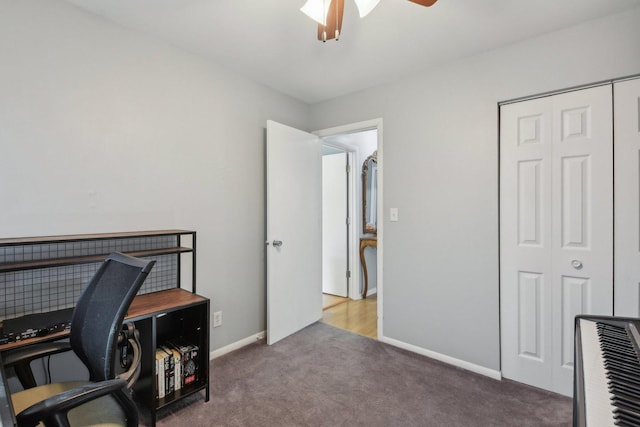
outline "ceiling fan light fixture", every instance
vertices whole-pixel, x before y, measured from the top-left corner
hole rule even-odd
[[[369,14],[372,10],[376,7],[380,0],[355,0],[359,13],[360,17],[362,18]]]
[[[341,34],[344,9],[344,0],[308,0],[300,10],[318,23],[317,39],[325,43],[328,39],[332,39],[338,40]],[[369,14],[378,4],[380,0],[354,0],[358,9],[361,18]],[[408,0],[422,6],[428,7],[434,4],[438,0]]]
[[[326,22],[328,12],[331,2],[330,0],[307,0],[300,10],[312,19],[322,25],[324,25]]]

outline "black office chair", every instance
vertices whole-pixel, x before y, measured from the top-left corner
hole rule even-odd
[[[73,311],[69,343],[43,343],[3,353],[5,367],[14,366],[23,386],[31,388],[10,395],[19,426],[34,426],[41,423],[47,426],[126,425],[132,427],[138,425],[138,411],[131,397],[130,389],[139,374],[140,364],[140,347],[136,331],[132,324],[127,324],[123,333],[123,321],[131,303],[155,262],[140,259],[115,252],[107,257],[82,293]],[[72,349],[89,370],[89,381],[77,381],[44,385],[33,387],[33,376],[28,365],[31,360],[63,351]],[[116,353],[119,342],[128,341],[133,349],[133,360],[128,371],[116,376]]]

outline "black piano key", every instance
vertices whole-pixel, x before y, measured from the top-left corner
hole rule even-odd
[[[604,362],[604,366],[606,370],[613,370],[618,369],[633,375],[634,377],[638,378],[640,375],[640,370],[628,364],[614,363],[610,363]]]
[[[614,424],[617,425],[625,427],[638,427],[640,421],[635,417],[629,416],[623,413],[618,413],[614,414]]]
[[[635,364],[639,361],[636,355],[631,353],[622,353],[622,352],[603,349],[601,352],[606,360],[625,362]]]
[[[600,331],[605,332],[609,332],[614,333],[619,332],[621,331],[626,332],[625,328],[621,326],[609,325],[608,325],[604,323],[601,323],[597,325]]]
[[[619,342],[626,342],[627,338],[626,339],[627,335],[626,331],[622,331],[619,333],[602,333],[598,334],[599,338],[604,341]]]
[[[640,369],[640,365],[634,368],[634,364],[638,364],[638,361],[626,360],[628,361],[613,360],[609,355],[603,354],[603,358],[605,362],[604,365],[606,367],[610,367],[615,370],[616,368],[624,370],[627,372],[631,372],[637,375],[638,369]]]
[[[614,338],[612,339],[619,338],[624,339],[624,336],[628,333],[624,330],[615,331],[611,330],[603,330],[601,331],[600,331],[599,335],[603,337],[609,337]]]
[[[606,370],[606,376],[611,382],[624,381],[627,383],[635,385],[640,387],[640,381],[638,378],[623,371],[616,370],[612,369]]]
[[[632,380],[638,380],[639,377],[632,371],[626,370],[626,369],[615,366],[609,365],[605,365],[606,367],[606,372],[609,372],[616,375],[620,375],[628,377]]]
[[[598,334],[600,338],[604,340],[619,341],[625,341],[625,336],[627,335],[626,331],[621,331],[618,333],[602,332]]]
[[[618,420],[623,420],[630,425],[636,426],[636,427],[640,425],[640,417],[632,411],[628,411],[624,409],[614,409],[613,414],[614,422],[616,425]]]
[[[628,420],[629,419],[636,419],[638,423],[639,421],[640,423],[640,411],[638,411],[628,406],[621,403],[617,403],[615,408],[613,410],[614,416],[617,414],[625,414]]]
[[[618,343],[606,342],[602,342],[600,348],[601,346],[602,351],[610,351],[617,354],[624,355],[629,355],[635,358],[636,354],[632,346],[625,346]]]
[[[613,366],[611,367],[620,366],[629,366],[635,369],[640,369],[640,365],[638,365],[638,359],[625,359],[615,358],[608,354],[603,354],[604,363]]]
[[[628,342],[628,337],[626,334],[618,335],[614,336],[605,334],[602,334],[598,336],[599,340],[603,343],[617,343],[622,345],[626,345]]]
[[[630,400],[636,402],[640,403],[640,394],[637,387],[631,387],[617,383],[610,383],[608,387],[609,391],[613,394],[612,398],[619,397],[625,397]]]
[[[632,361],[626,361],[618,360],[611,358],[607,358],[604,362],[605,366],[610,366],[614,368],[618,368],[623,369],[630,372],[636,373],[640,373],[640,366],[631,362]]]
[[[636,357],[635,350],[631,347],[622,346],[610,343],[603,343],[601,346],[602,351],[607,352],[611,352],[618,355],[625,356]]]
[[[640,413],[640,401],[637,396],[631,395],[618,391],[610,400],[616,407],[618,403],[622,404],[634,409]]]
[[[626,392],[636,396],[640,396],[640,387],[630,385],[627,383],[622,383],[618,382],[614,383],[613,382],[609,382],[608,388],[613,395],[617,391]]]

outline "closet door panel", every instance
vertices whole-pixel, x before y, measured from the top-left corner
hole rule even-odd
[[[500,179],[501,303],[502,373],[505,377],[546,389],[551,388],[552,336],[549,309],[551,302],[551,184],[551,109],[547,99],[539,99],[521,103],[510,104],[501,107],[500,162]]]
[[[553,114],[552,206],[553,261],[552,314],[554,353],[552,390],[567,395],[572,395],[573,383],[574,318],[578,314],[612,315],[613,309],[613,155],[612,90],[610,85],[606,85],[552,96]]]

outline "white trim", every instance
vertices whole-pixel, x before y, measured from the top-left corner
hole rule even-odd
[[[384,241],[383,237],[384,233],[384,222],[385,218],[384,213],[383,183],[384,163],[383,136],[383,124],[381,118],[376,120],[378,142],[377,153],[377,196],[378,200],[377,209],[377,249],[376,253],[377,269],[376,285],[377,299],[377,317],[378,315],[377,329],[378,337],[384,337],[383,324],[383,259]]]
[[[312,132],[311,133],[320,137],[332,136],[342,134],[346,134],[359,132],[367,130],[376,129],[376,127],[380,133],[382,122],[382,118],[375,119],[369,120],[333,127]]]
[[[348,240],[349,238],[349,268],[350,274],[348,292],[348,296],[352,299],[360,299],[361,297],[359,290],[360,278],[359,253],[358,236],[359,230],[357,226],[358,222],[358,208],[357,180],[360,175],[357,171],[357,166],[354,161],[359,155],[359,149],[346,151],[349,160],[350,170],[348,181],[349,212],[350,222]]]
[[[216,350],[210,352],[209,361],[214,359],[251,344],[264,339],[267,331],[261,331],[261,332],[235,342]]]
[[[483,375],[496,380],[502,380],[501,372],[478,365],[459,359],[454,358],[440,353],[435,352],[410,344],[383,336],[380,340],[381,341],[390,345],[422,355],[445,363],[454,366],[479,374]]]
[[[377,129],[377,147],[378,195],[377,216],[379,220],[377,224],[377,249],[376,253],[377,269],[377,312],[378,320],[377,324],[378,334],[378,338],[383,337],[383,250],[384,209],[383,188],[383,172],[384,168],[383,155],[383,118],[378,118],[354,123],[320,130],[312,132],[314,134],[322,138],[323,137],[360,132],[366,130]]]
[[[640,78],[640,74],[635,74],[629,76],[605,80],[561,89],[536,94],[518,98],[516,98],[498,102],[498,106],[521,102],[564,93],[587,89],[589,88],[608,85],[612,85],[618,82]]]

